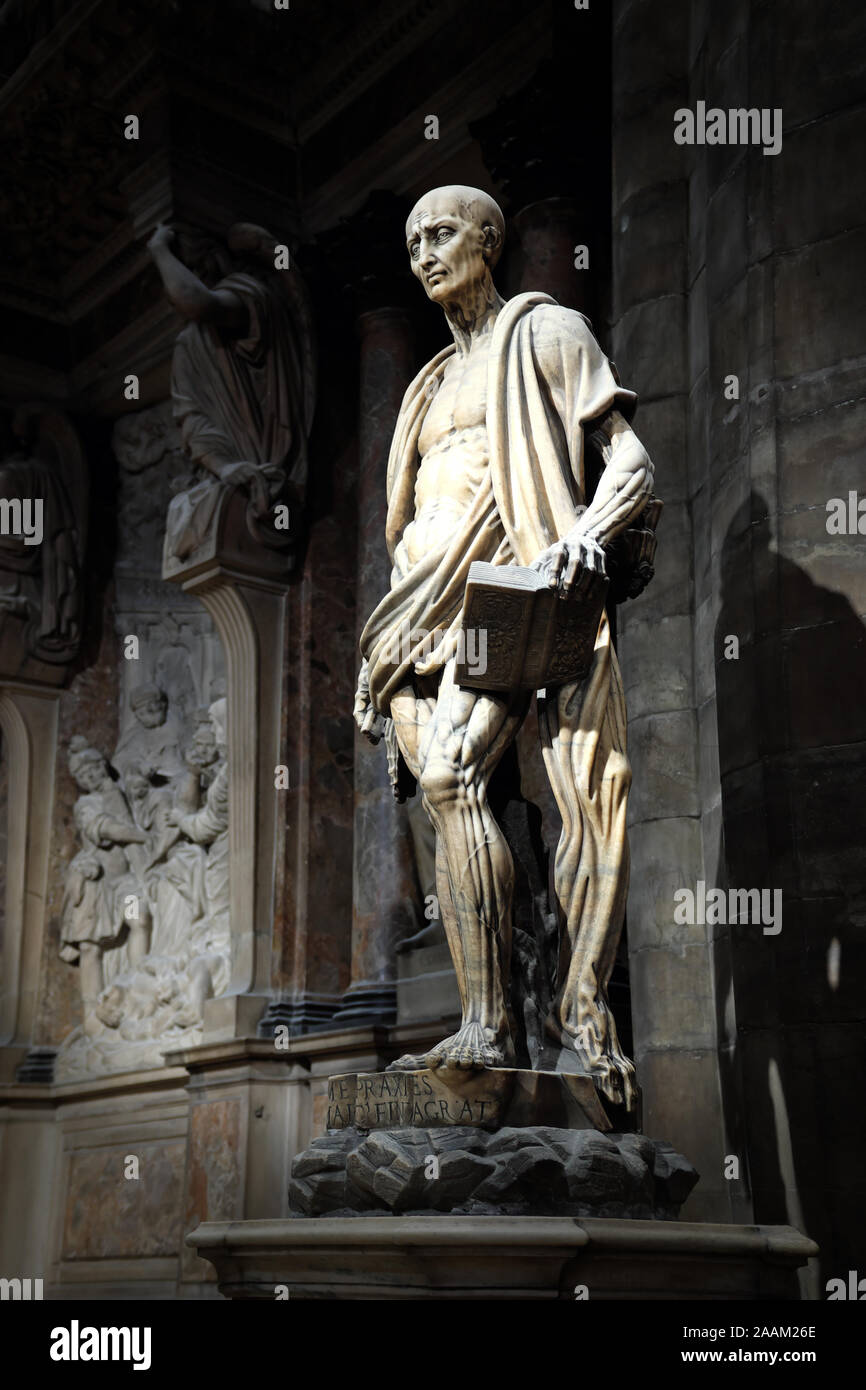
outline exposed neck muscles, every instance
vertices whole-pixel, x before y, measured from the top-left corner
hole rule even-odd
[[[496,318],[504,303],[495,288],[489,269],[485,268],[483,278],[475,283],[457,300],[444,303],[444,312],[456,344],[458,355],[467,355],[474,341],[491,331]]]

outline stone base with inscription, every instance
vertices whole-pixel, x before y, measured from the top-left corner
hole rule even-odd
[[[583,1076],[505,1068],[444,1068],[376,1073],[353,1073],[329,1078],[327,1129],[394,1130],[411,1127],[476,1126],[483,1129],[545,1125],[577,1130],[592,1129],[607,1131],[612,1127],[591,1080]]]
[[[495,1133],[474,1126],[445,1124],[435,1127],[364,1131],[351,1127],[321,1136],[293,1160],[289,1197],[289,1210],[296,1216],[344,1216],[382,1213],[417,1214],[434,1211],[471,1215],[542,1215],[603,1216],[673,1220],[699,1177],[694,1168],[668,1144],[635,1134],[602,1134],[590,1128],[566,1129],[549,1126],[506,1127]]]

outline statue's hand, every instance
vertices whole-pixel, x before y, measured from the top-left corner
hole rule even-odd
[[[259,471],[256,465],[250,462],[242,461],[221,466],[219,470],[219,478],[224,483],[233,485],[250,487],[257,484],[261,481]]]
[[[369,693],[363,693],[359,691],[356,695],[353,713],[356,724],[361,733],[373,744],[379,744],[384,734],[384,720],[377,712],[370,702]]]
[[[153,254],[164,248],[168,248],[175,239],[175,233],[172,228],[164,224],[160,223],[152,234],[147,243],[147,249]]]
[[[220,481],[228,485],[242,487],[248,491],[254,514],[261,517],[267,512],[270,502],[269,477],[261,467],[249,461],[240,462],[224,465],[219,470]]]
[[[353,716],[360,732],[373,744],[377,744],[384,735],[385,721],[376,711],[371,703],[367,673],[368,665],[364,659],[359,675],[353,711]]]
[[[547,577],[549,587],[557,589],[559,597],[566,598],[581,588],[581,578],[595,574],[605,578],[606,572],[604,551],[600,544],[588,534],[576,533],[556,542],[540,554],[531,566]]]

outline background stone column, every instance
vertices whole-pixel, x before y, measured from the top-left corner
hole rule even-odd
[[[527,86],[501,100],[490,114],[469,126],[481,146],[484,162],[498,185],[507,225],[505,255],[498,279],[506,296],[540,290],[550,294],[561,304],[589,315],[597,331],[601,300],[598,287],[607,283],[610,269],[610,168],[608,140],[592,137],[607,122],[610,105],[609,77],[604,57],[610,52],[609,18],[599,6],[579,16],[581,42],[595,57],[575,83],[573,69],[575,12],[555,6],[553,56],[542,63]],[[578,248],[586,248],[586,254],[576,255]]]
[[[407,277],[399,265],[405,211],[397,199],[382,195],[371,200],[354,224],[359,238],[378,261],[374,273],[362,282],[356,305],[360,341],[359,404],[358,558],[356,600],[356,638],[360,635],[370,613],[389,589],[391,566],[385,544],[387,458],[402,397],[415,371],[412,328],[406,302]],[[373,745],[355,731],[352,949],[351,982],[334,1020],[393,1019],[396,1011],[396,942],[416,930],[416,892],[407,814],[393,799],[384,744]]]
[[[828,507],[864,496],[863,439],[866,409],[863,398],[866,226],[863,161],[851,157],[866,133],[863,81],[866,12],[851,3],[833,6],[832,19],[806,4],[742,3],[730,7],[693,6],[689,106],[706,97],[722,108],[754,108],[777,113],[780,149],[767,157],[759,144],[694,148],[689,208],[694,457],[701,460],[692,506],[696,523],[697,655],[704,685],[699,712],[702,757],[714,758],[715,816],[705,815],[704,848],[709,884],[715,860],[722,886],[782,895],[771,930],[746,914],[713,930],[725,1122],[748,1178],[756,1222],[789,1221],[818,1242],[821,1256],[800,1274],[804,1298],[825,1298],[827,1281],[864,1268],[866,1253],[866,1177],[864,1173],[864,923],[866,919],[866,703],[866,537],[847,521],[834,529]]]
[[[590,220],[574,198],[556,197],[541,200],[525,205],[510,221],[510,226],[520,245],[520,262],[515,292],[519,293],[542,289],[564,306],[580,310],[590,316],[595,297],[591,291],[596,279],[592,274],[591,231],[587,224]],[[580,271],[575,264],[575,249],[585,245],[590,256],[588,270]]]
[[[690,4],[654,2],[616,6],[614,23],[613,204],[613,290],[611,342],[625,382],[641,397],[635,426],[656,467],[655,492],[664,500],[654,581],[641,597],[618,608],[619,651],[629,715],[629,752],[634,778],[628,817],[632,863],[628,932],[636,1065],[644,1099],[643,1124],[648,1133],[665,1135],[698,1169],[702,1177],[683,1212],[689,1220],[747,1220],[750,1214],[741,1183],[725,1179],[724,1154],[735,1152],[723,1121],[711,929],[702,924],[674,925],[675,891],[716,879],[711,835],[704,841],[705,816],[711,816],[718,784],[712,737],[700,714],[708,674],[696,659],[696,633],[702,620],[696,570],[705,551],[705,519],[692,492],[702,464],[702,442],[688,435],[690,386],[699,374],[700,341],[689,339],[689,314],[701,287],[689,283],[688,254],[690,152],[673,141],[673,110],[688,103]]]

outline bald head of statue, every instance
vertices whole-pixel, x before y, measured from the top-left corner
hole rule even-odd
[[[490,276],[502,250],[505,231],[503,214],[495,200],[482,190],[464,185],[451,185],[434,189],[419,199],[409,216],[406,226],[406,241],[413,272],[422,283],[429,298],[435,302],[445,304],[458,302]]]

